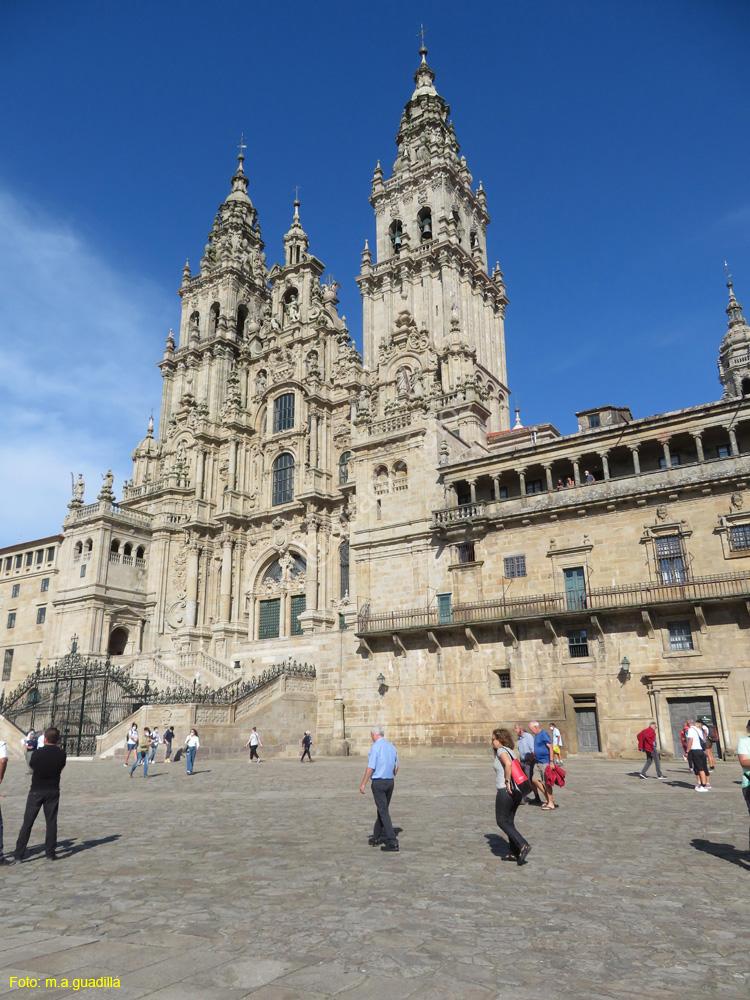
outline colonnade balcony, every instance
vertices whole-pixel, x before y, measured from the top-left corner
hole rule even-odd
[[[750,598],[750,570],[744,572],[688,578],[680,582],[642,582],[570,592],[558,592],[512,598],[506,593],[495,599],[471,603],[453,603],[444,596],[439,605],[379,612],[365,604],[358,615],[357,635],[393,635],[401,632],[438,631],[482,624],[508,623],[510,627],[514,621],[539,619],[553,621],[557,618],[579,621],[601,612],[616,613],[639,609],[646,614],[649,608],[667,606],[677,607],[690,606],[698,611],[705,605],[734,601],[745,602]],[[549,630],[555,635],[553,625]]]

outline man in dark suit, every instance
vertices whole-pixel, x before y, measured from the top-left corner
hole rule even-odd
[[[57,827],[60,787],[60,775],[66,764],[66,753],[60,746],[60,731],[56,728],[46,729],[44,746],[34,751],[29,761],[32,772],[31,786],[28,795],[23,822],[16,844],[14,855],[16,861],[22,860],[27,846],[33,825],[39,812],[43,807],[46,823],[45,853],[48,860],[56,860]]]

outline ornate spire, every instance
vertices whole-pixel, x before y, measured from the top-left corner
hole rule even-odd
[[[742,326],[746,325],[746,321],[742,313],[742,306],[736,298],[733,289],[732,275],[725,261],[725,267],[727,276],[727,280],[726,284],[729,291],[729,302],[726,311],[729,318],[728,323],[729,330],[737,326]]]
[[[285,250],[286,266],[302,262],[309,246],[309,240],[301,225],[299,210],[301,205],[298,195],[299,187],[295,188],[294,210],[292,224],[289,230],[285,235],[283,239]]]
[[[245,139],[243,133],[238,144],[240,151],[238,155],[238,164],[237,169],[232,178],[232,190],[227,199],[228,202],[233,201],[245,201],[250,202],[247,192],[248,184],[248,179],[244,172],[243,164],[245,159],[244,150],[246,147]]]
[[[419,50],[419,54],[421,58],[420,65],[414,75],[414,80],[416,85],[416,89],[411,99],[423,93],[428,93],[435,94],[436,92],[433,85],[435,77],[434,71],[428,66],[426,56],[427,58],[428,50],[424,41],[424,35],[426,30],[423,26],[421,30],[422,43]]]

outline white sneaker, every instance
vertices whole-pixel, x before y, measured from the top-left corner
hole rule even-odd
[[[639,776],[640,778],[646,780],[648,779],[648,775],[642,774],[643,773],[639,774]]]
[[[657,776],[657,780],[666,780],[666,777],[662,775],[658,775],[660,776]]]

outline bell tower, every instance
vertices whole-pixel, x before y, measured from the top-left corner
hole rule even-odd
[[[474,190],[473,179],[456,138],[448,106],[434,87],[435,74],[427,62],[427,48],[422,44],[414,90],[403,111],[396,140],[398,150],[391,176],[386,180],[379,160],[372,179],[371,201],[376,219],[375,255],[366,244],[358,282],[363,299],[363,341],[365,366],[376,368],[381,343],[388,343],[400,317],[408,314],[415,327],[424,332],[440,358],[459,340],[472,358],[472,375],[485,386],[489,385],[495,412],[491,415],[490,430],[509,428],[508,396],[504,337],[504,318],[507,301],[502,273],[497,265],[490,276],[487,264],[486,232],[490,219],[482,183]],[[439,385],[443,394],[454,390],[445,365]]]

